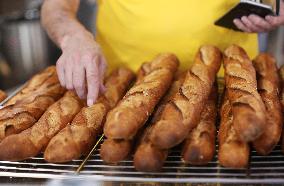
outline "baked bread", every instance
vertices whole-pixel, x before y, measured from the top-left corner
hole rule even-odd
[[[18,133],[32,126],[41,116],[45,112],[47,108],[60,98],[64,94],[65,90],[60,84],[57,76],[56,71],[51,72],[46,79],[40,84],[35,83],[34,78],[30,82],[23,93],[16,96],[19,98],[16,103],[9,105],[3,107],[5,108],[0,109],[0,141],[9,135]],[[31,89],[32,85],[40,85],[32,90]],[[53,69],[52,67],[48,69]]]
[[[228,96],[226,92],[224,98],[220,112],[220,117],[221,119],[220,126],[218,134],[219,143],[218,158],[220,165],[231,168],[243,168],[248,166],[249,158],[249,144],[240,140],[238,135],[237,134],[233,124],[233,118],[232,107],[228,98]]]
[[[185,80],[183,84],[178,93],[175,94],[174,98],[169,101],[165,106],[161,114],[160,120],[155,124],[151,133],[150,138],[151,142],[155,145],[161,149],[169,149],[175,146],[183,141],[191,130],[196,127],[200,118],[200,115],[208,98],[214,82],[216,74],[219,70],[222,58],[222,55],[219,49],[213,46],[205,45],[200,48],[197,54],[194,62],[192,66],[188,71],[186,75]]]
[[[185,73],[178,75],[177,78],[173,83],[170,89],[157,108],[151,120],[151,122],[146,128],[141,136],[138,140],[137,148],[136,148],[133,161],[136,170],[144,172],[152,172],[159,171],[161,170],[166,159],[168,155],[168,149],[163,150],[158,148],[154,145],[151,142],[149,138],[153,127],[153,124],[159,119],[161,111],[163,110],[164,106],[179,90],[179,89],[184,81],[185,77]]]
[[[127,140],[107,139],[105,141],[101,146],[100,153],[102,159],[107,163],[114,163],[114,164],[127,158],[128,155],[132,152],[133,148],[135,145],[134,141],[140,141],[141,136],[145,136],[144,128],[141,128],[135,138],[136,139]],[[181,73],[176,73],[175,81],[174,82],[171,87],[167,94],[163,98],[160,102],[158,108],[161,108],[169,98],[170,97],[172,96],[174,92],[177,92],[180,85],[180,82],[184,79],[184,75],[183,74],[179,75]],[[144,73],[150,70],[150,69],[145,66],[147,63],[138,71],[137,82],[141,82],[146,74],[148,73]],[[154,118],[156,118],[157,112],[157,110],[154,115]],[[145,130],[148,130],[148,126],[147,129]]]
[[[225,78],[225,82],[228,93],[228,98],[232,106],[233,117],[234,119],[233,124],[236,131],[242,141],[246,142],[250,142],[256,139],[264,132],[265,126],[266,121],[265,108],[264,104],[257,90],[256,73],[252,63],[249,58],[245,51],[240,46],[232,45],[226,49],[224,53]]]
[[[4,105],[6,106],[15,104],[18,100],[22,100],[30,96],[30,93],[32,93],[45,83],[45,81],[49,79],[54,77],[56,74],[56,67],[54,66],[50,66],[48,67],[42,71],[33,76],[26,84],[21,91],[14,96],[10,99]]]
[[[256,70],[257,76],[258,91],[265,105],[266,109],[266,117],[267,119],[264,132],[260,137],[253,141],[253,145],[257,152],[262,155],[268,155],[272,151],[279,141],[281,136],[283,119],[282,114],[279,91],[280,91],[280,77],[279,77],[275,60],[271,55],[264,53],[260,54],[253,60],[253,64]]]
[[[82,155],[88,153],[94,144],[97,136],[102,133],[103,126],[106,114],[109,110],[115,106],[118,101],[122,98],[134,77],[134,74],[129,69],[125,68],[119,68],[115,70],[106,78],[105,83],[106,90],[103,95],[102,94],[94,105],[89,107],[85,107],[76,115],[71,124],[68,125],[55,136],[51,140],[45,150],[44,155],[45,160],[49,162],[67,162],[78,158]]]
[[[217,87],[217,82],[215,87],[213,85],[210,95],[202,112],[200,120],[198,124],[187,136],[184,142],[182,149],[182,160],[186,163],[194,165],[202,165],[206,164],[213,159],[215,151],[215,140],[216,128],[215,123],[216,125],[217,107],[217,94],[218,96]]]
[[[153,111],[156,105],[160,99],[165,93],[169,87],[173,79],[173,77],[178,67],[179,62],[175,55],[171,54],[160,54],[150,63],[146,65],[143,65],[140,71],[144,71],[145,73],[144,77],[137,82],[126,94],[116,107],[109,112],[107,116],[106,121],[104,128],[104,133],[107,138],[114,139],[119,139],[130,140],[134,138],[140,128],[142,128],[146,121]]]
[[[47,145],[53,136],[54,136],[71,121],[80,110],[83,105],[80,99],[72,92],[68,90],[62,98],[48,108],[46,112],[42,116],[32,127],[18,134],[11,135],[5,138],[0,144],[0,160],[8,160],[15,161],[27,159],[27,158],[38,155]]]

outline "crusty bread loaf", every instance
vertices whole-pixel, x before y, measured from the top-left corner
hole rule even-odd
[[[187,73],[183,84],[179,91],[165,106],[161,114],[160,120],[154,125],[153,130],[150,137],[151,142],[158,147],[162,149],[167,149],[171,148],[180,143],[185,139],[187,134],[197,125],[200,118],[200,115],[209,96],[213,83],[214,83],[216,74],[219,70],[222,58],[222,55],[219,49],[213,46],[207,45],[201,47],[196,55],[195,62]]]
[[[0,144],[0,160],[9,160],[14,161],[23,160],[36,155],[40,153],[46,146],[52,137],[55,135],[71,121],[80,110],[83,105],[80,99],[72,92],[68,90],[62,98],[48,108],[46,112],[42,116],[37,123],[36,123],[30,128],[18,134],[11,135],[5,138]]]
[[[221,120],[218,135],[219,143],[218,158],[220,165],[225,166],[223,167],[238,168],[243,168],[248,166],[249,156],[249,147],[248,143],[244,142],[239,139],[233,124],[233,119],[232,108],[227,94],[225,94],[220,113]]]
[[[184,81],[185,77],[185,73],[183,73],[176,77],[176,79],[173,83],[170,89],[166,95],[159,104],[151,120],[151,122],[146,128],[141,136],[138,140],[137,148],[136,149],[133,162],[136,170],[144,172],[152,172],[161,170],[166,159],[168,155],[168,149],[163,150],[163,149],[158,148],[154,145],[151,142],[149,138],[151,134],[153,128],[153,124],[154,124],[159,120],[160,116],[161,113],[166,103],[173,98],[173,97],[179,90],[179,89]]]
[[[7,95],[4,91],[0,90],[0,102],[1,102],[7,98]]]
[[[266,113],[267,119],[265,129],[262,135],[254,141],[253,140],[253,145],[257,152],[262,155],[268,155],[272,151],[279,141],[281,136],[282,128],[282,124],[283,120],[279,93],[280,89],[280,81],[275,60],[270,54],[262,53],[257,56],[253,62],[253,64],[256,70],[257,76],[258,91],[265,105],[266,109]]]
[[[116,139],[120,139],[129,140],[133,139],[138,131],[145,123],[153,111],[156,105],[160,99],[165,93],[169,87],[171,83],[178,66],[178,60],[175,55],[171,54],[160,54],[150,63],[141,67],[143,71],[147,66],[147,71],[144,77],[135,84],[126,94],[123,98],[114,109],[109,112],[107,116],[106,121],[104,128],[104,133],[107,138]]]
[[[148,137],[142,137],[146,135],[146,134],[145,130],[148,131],[148,126],[144,131],[144,128],[140,129],[139,133],[136,137],[135,139],[129,140],[122,140],[108,139],[101,145],[100,154],[102,159],[107,163],[117,163],[127,158],[127,157],[132,151],[135,144],[134,141],[137,143],[137,141],[145,141],[139,139],[143,138],[143,139]],[[163,106],[175,92],[177,92],[180,86],[184,79],[185,74],[180,73],[176,73],[175,78],[175,80],[171,86],[170,90],[167,93],[160,102],[156,111],[152,119],[152,121],[153,121],[155,117],[156,119],[159,112],[162,108]],[[137,82],[140,82],[147,73],[145,73],[145,71],[150,68],[144,68],[148,66],[144,66],[139,70],[138,75]],[[161,164],[160,165],[162,166],[163,161],[161,160],[160,159]],[[143,151],[142,153],[146,151],[141,150]],[[154,150],[154,148],[151,149]],[[156,150],[159,151],[159,149]],[[151,164],[151,162],[148,163]],[[147,157],[150,158],[152,157]],[[154,165],[149,165],[152,166]],[[158,170],[157,166],[156,167]]]
[[[119,68],[115,70],[106,78],[105,82],[106,92],[100,96],[96,103],[92,106],[88,107],[84,107],[75,117],[70,125],[68,125],[55,136],[51,140],[45,150],[44,155],[45,160],[49,162],[67,162],[80,157],[82,155],[88,153],[92,146],[94,145],[96,138],[102,131],[105,117],[108,111],[115,106],[118,101],[122,98],[134,77],[133,72],[126,68]]]
[[[45,83],[48,79],[53,78],[56,74],[56,67],[54,66],[50,66],[45,69],[32,77],[26,84],[21,91],[14,96],[8,101],[5,104],[5,106],[15,104],[18,100],[22,100],[31,95],[28,94],[32,93]]]
[[[236,131],[242,141],[246,142],[250,142],[254,140],[260,136],[264,131],[266,119],[265,112],[265,107],[263,102],[257,90],[256,72],[248,56],[244,50],[240,46],[232,45],[226,49],[224,53],[225,81],[228,93],[228,98],[232,106],[233,117],[234,119],[233,124]]]
[[[211,161],[214,156],[215,150],[215,143],[216,125],[215,127],[217,112],[217,94],[218,96],[217,87],[217,82],[215,87],[213,85],[210,95],[202,112],[200,120],[197,126],[188,134],[186,139],[184,142],[182,150],[182,160],[186,163],[197,165],[202,165],[206,164]]]
[[[32,79],[34,81],[30,81],[29,85],[23,93],[18,95],[21,99],[18,99],[15,104],[8,105],[1,109],[0,110],[0,141],[6,137],[12,134],[18,133],[32,126],[41,116],[46,110],[46,109],[63,95],[65,91],[65,89],[61,87],[55,70],[45,78],[44,82],[38,84]],[[31,89],[32,85],[40,85],[32,90]],[[52,67],[48,69],[53,69]],[[30,91],[26,90],[30,89]]]

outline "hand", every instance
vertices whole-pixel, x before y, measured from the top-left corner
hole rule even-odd
[[[256,15],[252,14],[248,16],[244,16],[240,19],[236,19],[234,20],[234,24],[241,30],[245,32],[252,33],[257,33],[268,32],[284,24],[284,2],[282,1],[280,1],[280,7],[279,16],[273,16],[269,15],[264,18],[262,18]]]
[[[62,40],[61,44],[62,54],[58,60],[56,66],[60,82],[62,86],[70,90],[75,90],[78,96],[82,99],[87,99],[87,105],[91,107],[98,97],[99,93],[104,91],[103,80],[104,75],[106,68],[106,61],[102,53],[99,45],[95,41],[92,34],[85,32],[76,33],[71,36],[65,36]]]

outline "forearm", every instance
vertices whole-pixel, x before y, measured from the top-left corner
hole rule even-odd
[[[85,28],[77,19],[76,16],[78,9],[80,1],[78,0],[45,0],[42,9],[41,21],[43,26],[47,32],[50,38],[61,48],[62,48],[66,40],[74,35],[78,33],[80,34],[91,35]]]

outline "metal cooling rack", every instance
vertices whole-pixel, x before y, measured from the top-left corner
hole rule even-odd
[[[74,160],[68,163],[58,164],[49,163],[45,162],[42,155],[20,162],[0,161],[0,177],[31,178],[77,179],[83,180],[88,179],[96,181],[129,182],[156,182],[179,183],[232,183],[251,184],[255,183],[268,184],[284,184],[284,156],[282,153],[280,145],[278,145],[269,156],[259,156],[254,149],[251,153],[250,167],[243,169],[232,169],[219,166],[217,156],[206,166],[199,166],[185,165],[180,158],[180,148],[178,147],[174,148],[170,153],[161,172],[149,173],[138,172],[134,169],[132,157],[116,165],[106,165],[100,158],[99,152],[100,146],[104,139],[100,137],[90,156],[84,159]],[[218,145],[216,145],[216,152],[218,152]],[[3,102],[0,105],[4,104],[8,99]],[[220,85],[220,93],[222,89]],[[16,91],[12,94],[15,95]]]

